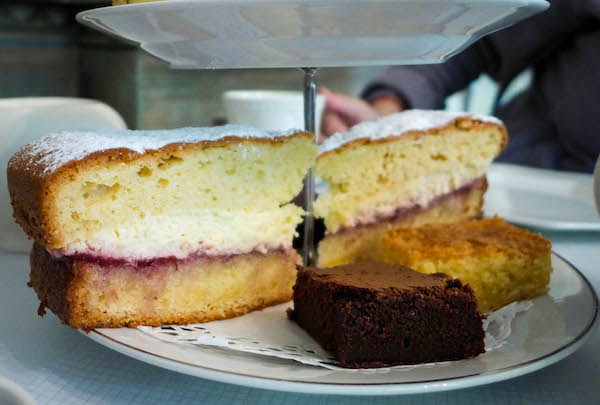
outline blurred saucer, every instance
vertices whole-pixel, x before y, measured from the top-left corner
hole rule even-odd
[[[0,377],[0,404],[5,405],[35,405],[36,402],[27,391],[13,381],[3,377]]]
[[[9,159],[21,146],[49,132],[68,130],[92,130],[106,128],[125,129],[126,125],[121,116],[113,109],[104,103],[94,100],[75,98],[45,97],[43,98],[0,98],[0,126],[2,130],[0,138],[0,169],[2,173],[0,177],[0,249],[16,252],[28,252],[31,246],[31,242],[27,240],[23,232],[14,221],[7,186],[6,172]]]

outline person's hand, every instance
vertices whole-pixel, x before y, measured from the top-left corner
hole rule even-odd
[[[326,89],[322,89],[318,92],[326,97],[326,105],[322,119],[321,130],[322,140],[337,132],[345,132],[353,126],[363,121],[373,120],[378,117],[403,110],[403,104],[396,98],[392,96],[386,96],[378,98],[369,104],[358,98],[348,96],[332,92]]]
[[[367,120],[373,120],[378,116],[376,111],[371,105],[360,99],[332,92],[326,89],[322,89],[318,92],[325,97],[326,104],[322,119],[321,132],[325,138],[337,132],[345,132],[351,127],[360,122]]]

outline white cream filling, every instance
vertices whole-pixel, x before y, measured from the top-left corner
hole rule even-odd
[[[104,224],[101,230],[89,234],[80,240],[71,241],[64,249],[52,251],[55,256],[87,255],[122,259],[130,261],[145,260],[164,257],[174,257],[182,259],[195,254],[204,254],[212,256],[248,253],[254,251],[265,253],[270,250],[281,249],[291,249],[292,242],[297,224],[301,222],[302,209],[294,205],[287,205],[270,211],[256,212],[245,212],[241,210],[206,210],[202,212],[174,214],[154,216],[148,214],[144,218],[115,224]]]
[[[464,186],[485,175],[487,171],[487,166],[483,169],[475,170],[463,170],[462,172],[436,173],[409,182],[394,184],[390,184],[390,188],[396,189],[392,200],[388,199],[372,202],[380,197],[376,195],[370,199],[366,197],[364,204],[370,207],[365,210],[348,217],[344,223],[327,231],[334,233],[343,228],[349,228],[361,225],[371,224],[392,216],[400,209],[416,207],[414,206],[426,207],[437,198],[450,193]]]

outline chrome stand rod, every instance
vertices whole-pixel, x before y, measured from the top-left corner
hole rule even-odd
[[[306,215],[304,221],[304,234],[302,256],[304,266],[316,265],[316,250],[314,244],[314,220],[312,207],[314,198],[312,171],[310,169],[304,181],[305,199],[305,207]],[[304,72],[304,120],[305,130],[313,133],[317,136],[315,121],[316,99],[317,93],[315,80],[316,68],[301,68]]]

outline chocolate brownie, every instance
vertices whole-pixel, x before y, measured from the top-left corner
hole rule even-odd
[[[449,279],[443,274],[422,274],[400,265],[379,263],[358,263],[328,268],[299,268],[296,284],[294,288],[294,311],[289,315],[327,350],[332,351],[343,366],[351,368],[365,368],[463,359],[476,356],[484,352],[484,334],[481,317],[472,288],[456,279]]]

